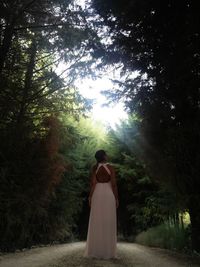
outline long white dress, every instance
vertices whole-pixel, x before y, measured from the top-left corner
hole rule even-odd
[[[116,258],[117,240],[117,230],[116,207],[116,202],[115,197],[113,193],[110,180],[109,182],[97,182],[92,196],[90,214],[88,228],[87,239],[84,254],[85,257],[90,257],[106,259],[112,258]],[[105,164],[99,164],[96,174],[100,166],[103,166],[107,171],[110,175],[110,171]]]

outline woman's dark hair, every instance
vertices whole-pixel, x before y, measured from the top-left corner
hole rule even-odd
[[[104,161],[106,153],[104,150],[99,150],[95,153],[95,157],[98,163],[102,162],[103,161]]]

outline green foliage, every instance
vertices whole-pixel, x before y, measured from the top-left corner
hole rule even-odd
[[[22,139],[13,152],[13,145],[4,155],[7,159],[1,169],[0,211],[1,215],[0,227],[1,233],[1,250],[13,250],[17,248],[29,247],[34,244],[45,243],[49,243],[57,241],[62,242],[71,240],[75,237],[83,237],[86,233],[88,221],[87,217],[89,210],[87,198],[89,191],[89,186],[90,180],[89,175],[91,166],[94,164],[94,154],[96,150],[103,146],[105,139],[105,135],[100,126],[91,126],[91,120],[82,118],[78,121],[71,116],[67,117],[63,115],[59,121],[54,117],[45,118],[44,122],[40,126],[42,130],[41,134],[34,135],[34,138],[27,137],[28,132],[26,131]],[[13,135],[10,135],[11,141],[14,142]]]
[[[144,162],[138,157],[138,131],[137,126],[139,122],[135,116],[131,116],[128,120],[121,123],[116,130],[111,130],[108,134],[108,141],[107,150],[117,171],[117,180],[119,192],[120,205],[118,209],[118,229],[120,234],[124,236],[124,238],[129,239],[129,236],[133,236],[140,232],[163,222],[176,214],[179,209],[178,202],[176,201],[176,197],[174,193],[161,186],[150,177],[147,173]]]
[[[90,188],[90,175],[91,167],[95,164],[95,160],[94,155],[97,150],[101,148],[105,147],[106,135],[101,125],[93,123],[90,119],[80,118],[80,120],[76,121],[72,118],[66,118],[64,115],[62,118],[63,124],[71,133],[71,145],[70,149],[64,149],[63,152],[64,157],[69,161],[70,170],[65,174],[65,179],[70,179],[71,186],[65,190],[69,190],[68,195],[73,194],[76,196],[76,200],[74,202],[73,197],[70,206],[74,214],[73,219],[73,225],[72,229],[75,236],[80,239],[86,239],[89,215],[88,196]]]
[[[17,248],[29,247],[34,244],[52,242],[56,240],[67,240],[72,237],[72,229],[75,223],[74,217],[81,209],[81,200],[80,195],[82,184],[75,174],[70,169],[75,168],[75,160],[70,159],[70,153],[81,141],[81,135],[71,123],[68,130],[58,119],[63,113],[67,117],[73,117],[73,124],[76,124],[74,118],[81,116],[91,107],[91,103],[82,97],[72,83],[76,77],[91,73],[91,67],[93,61],[88,54],[91,50],[90,41],[96,34],[85,22],[85,15],[82,9],[71,1],[23,1],[7,1],[0,2],[1,17],[0,22],[0,81],[1,85],[0,98],[0,198],[0,218],[1,250],[13,250]],[[66,66],[61,70],[60,65]]]
[[[85,19],[85,14],[78,5],[72,5],[72,1],[31,1],[29,4],[22,0],[13,3],[6,1],[0,4],[0,9],[5,11],[1,15],[0,28],[1,26],[0,63],[0,78],[1,82],[0,103],[0,109],[1,127],[13,122],[18,124],[32,118],[40,119],[46,114],[64,112],[78,114],[86,110],[89,104],[72,86],[74,79],[83,75],[91,74],[91,66],[94,62],[89,58],[90,44],[90,40],[97,34],[84,23]]]
[[[29,138],[30,128],[26,128],[26,132],[19,137],[16,132],[16,138],[12,135],[4,137],[8,143],[1,144],[1,148],[4,148],[2,156],[0,181],[1,185],[0,190],[0,210],[1,218],[0,223],[1,243],[0,250],[8,250],[30,246],[39,243],[45,243],[49,241],[49,233],[52,229],[52,225],[49,220],[48,207],[51,196],[57,184],[59,184],[63,173],[65,169],[65,163],[63,158],[59,151],[59,142],[58,140],[59,124],[55,118],[51,117],[45,119],[43,126],[43,136],[39,135]]]
[[[145,245],[162,248],[180,250],[184,251],[190,247],[190,241],[189,232],[187,228],[181,228],[179,224],[171,225],[167,222],[152,228],[148,229],[148,230],[137,235],[135,241],[140,244]]]

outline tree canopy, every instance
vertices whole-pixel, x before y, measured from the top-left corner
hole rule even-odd
[[[198,218],[200,206],[195,204],[199,198],[199,160],[200,136],[199,132],[200,118],[199,101],[200,103],[199,84],[200,79],[199,72],[200,22],[198,13],[199,7],[199,1],[174,1],[166,0],[161,2],[156,0],[148,1],[108,1],[92,0],[92,6],[102,19],[102,23],[107,25],[111,40],[106,46],[103,56],[104,60],[107,64],[115,64],[121,67],[121,71],[124,79],[115,83],[119,84],[114,96],[115,99],[124,98],[127,109],[132,113],[136,113],[141,120],[138,130],[141,134],[140,141],[143,156],[150,169],[151,173],[170,184],[185,203],[185,208],[189,209],[192,222],[192,235],[194,247],[199,251],[200,237]]]

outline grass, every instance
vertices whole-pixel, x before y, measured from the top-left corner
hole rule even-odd
[[[180,251],[187,250],[189,247],[189,239],[188,228],[184,228],[179,225],[171,225],[167,223],[165,223],[158,226],[148,229],[148,230],[137,235],[135,241],[140,244],[144,245],[157,247],[169,249],[175,249]]]

